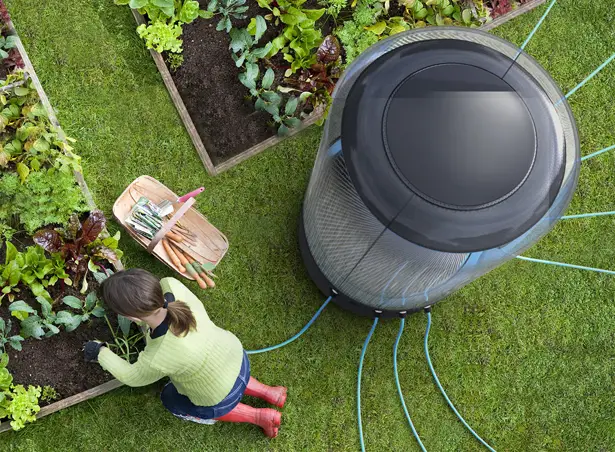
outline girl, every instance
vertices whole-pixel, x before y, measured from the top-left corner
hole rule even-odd
[[[146,346],[134,364],[125,361],[99,342],[89,341],[84,348],[86,361],[98,361],[102,367],[127,386],[145,386],[167,376],[171,379],[161,393],[162,404],[173,414],[182,419],[209,424],[218,421],[251,423],[259,426],[270,439],[276,437],[281,423],[281,413],[273,408],[257,409],[239,402],[244,394],[260,398],[273,405],[282,408],[286,400],[287,389],[283,387],[268,387],[250,376],[250,363],[240,341],[231,333],[216,326],[209,318],[201,301],[180,282],[173,278],[165,278],[160,281],[149,272],[137,268],[115,273],[101,285],[102,297],[107,306],[115,312],[137,322],[145,324]]]

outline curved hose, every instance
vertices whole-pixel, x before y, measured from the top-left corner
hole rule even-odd
[[[458,418],[474,437],[491,452],[497,452],[474,431],[460,414],[454,406],[452,402],[447,395],[438,378],[431,361],[428,346],[428,338],[431,326],[431,313],[427,310],[427,326],[424,339],[424,349],[429,368],[436,384],[449,406]]]
[[[402,404],[404,412],[410,427],[414,436],[415,437],[422,452],[427,452],[418,434],[412,421],[405,402],[401,388],[398,372],[397,358],[398,352],[398,346],[404,329],[405,323],[405,318],[401,317],[400,326],[399,330],[394,346],[393,356],[394,360],[394,367],[395,381],[400,400]]]
[[[305,326],[296,334],[282,343],[261,349],[253,350],[246,351],[247,354],[257,354],[267,352],[278,349],[294,341],[300,337],[314,322],[319,316],[332,299],[334,297],[329,296],[323,304],[318,310],[315,314]]]
[[[364,342],[360,357],[358,372],[357,397],[357,405],[358,425],[361,451],[365,452],[365,448],[364,441],[362,424],[361,407],[361,382],[362,372],[365,354],[369,343],[371,338],[378,323],[379,318],[375,316],[373,324]]]

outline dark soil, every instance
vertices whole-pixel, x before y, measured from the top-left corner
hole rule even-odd
[[[39,340],[30,338],[22,342],[22,351],[13,350],[8,344],[6,349],[9,355],[8,368],[12,375],[16,384],[44,386],[48,385],[54,388],[62,399],[66,398],[111,380],[112,376],[103,370],[97,363],[85,363],[82,349],[85,342],[96,339],[106,342],[113,340],[105,319],[93,318],[90,322],[80,325],[75,331],[68,333],[62,328],[59,334]],[[47,289],[54,301],[54,312],[72,309],[60,302],[63,296],[72,295],[84,298],[76,288],[66,285],[60,281]],[[19,334],[19,321],[10,314],[8,301],[4,299],[0,309],[0,317],[12,320],[12,334]],[[11,241],[20,251],[32,244],[31,238],[18,235]],[[26,288],[22,288],[20,297],[36,310],[39,304]],[[88,273],[88,291],[98,290],[98,282]],[[4,263],[5,247],[0,245],[0,262]],[[109,315],[113,328],[117,326],[116,315]],[[46,404],[41,401],[41,406]]]
[[[271,126],[271,116],[267,113],[255,111],[253,103],[246,88],[238,80],[239,70],[235,65],[229,45],[231,37],[224,31],[215,31],[219,18],[208,20],[199,19],[183,27],[183,47],[184,63],[176,72],[171,71],[172,77],[189,114],[214,165],[218,165],[270,137],[276,134],[276,129]],[[248,25],[250,18],[259,15],[266,15],[267,11],[259,7],[255,0],[248,0],[248,19],[240,21],[234,20],[233,25],[240,28]],[[284,72],[290,65],[280,56],[275,56],[270,63],[276,73],[275,86],[282,81]],[[268,22],[268,30],[259,42],[260,46],[278,36],[283,28]],[[332,24],[327,22],[321,27],[324,38],[331,30]],[[319,8],[316,0],[310,0],[305,4],[305,8]],[[206,9],[208,1],[200,0],[201,8]],[[261,65],[261,75],[267,66]]]

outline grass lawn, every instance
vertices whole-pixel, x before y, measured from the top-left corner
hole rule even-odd
[[[319,140],[319,129],[314,128],[216,178],[208,177],[168,96],[154,64],[136,34],[134,21],[127,7],[114,7],[112,0],[8,0],[9,10],[65,131],[77,139],[86,178],[98,205],[109,215],[114,200],[133,179],[145,173],[157,178],[179,193],[206,185],[198,206],[230,239],[231,249],[217,272],[220,277],[217,290],[199,293],[216,323],[236,333],[248,349],[281,342],[301,328],[324,300],[304,273],[296,241],[296,226],[302,199]],[[514,261],[489,274],[434,307],[430,341],[433,362],[449,395],[473,427],[498,450],[615,450],[615,407],[613,400],[615,365],[615,277]],[[330,306],[302,339],[285,349],[252,357],[253,374],[266,383],[287,385],[291,390],[279,438],[268,442],[256,427],[233,425],[200,426],[177,420],[165,411],[157,398],[160,385],[137,389],[123,388],[43,419],[19,432],[0,435],[0,451],[275,450],[358,450],[355,401],[356,373],[360,349],[371,323]],[[567,92],[615,51],[615,22],[611,0],[560,0],[528,48]],[[410,316],[400,348],[401,382],[412,417],[428,451],[481,450],[450,412],[429,375],[422,349],[425,315]],[[392,373],[392,348],[399,322],[387,320],[377,327],[364,364],[363,415],[367,450],[418,450],[398,401]],[[615,219],[605,218],[564,221],[527,255],[615,270]],[[615,62],[571,99],[585,155],[615,143]],[[612,210],[615,191],[614,154],[607,154],[584,163],[579,186],[569,213]],[[496,32],[520,45],[544,10],[544,6]],[[145,267],[161,277],[171,272],[127,239],[125,265]]]

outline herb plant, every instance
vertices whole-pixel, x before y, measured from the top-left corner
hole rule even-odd
[[[47,385],[42,387],[42,394],[40,398],[41,400],[45,402],[50,403],[60,398],[60,396],[54,388],[50,386]]]
[[[137,34],[145,41],[147,49],[152,49],[159,53],[166,52],[179,53],[183,51],[182,47],[183,41],[179,38],[182,34],[182,27],[176,23],[169,23],[161,21],[156,21],[149,25],[142,24],[137,27]]]
[[[76,285],[87,272],[90,260],[97,260],[104,259],[111,262],[116,261],[122,254],[117,248],[119,236],[103,238],[98,238],[106,225],[106,220],[103,213],[99,210],[93,210],[82,224],[76,215],[71,216],[65,229],[44,229],[35,233],[33,238],[34,242],[50,253],[59,253],[65,261],[66,268],[74,277]]]
[[[233,27],[232,20],[233,19],[239,20],[247,18],[246,12],[248,11],[249,7],[245,5],[246,0],[211,0],[208,5],[207,10],[209,15],[205,17],[212,17],[216,15],[220,15],[222,16],[217,25],[216,30],[219,31],[225,30],[228,34]]]
[[[38,171],[42,168],[52,167],[66,173],[81,171],[80,158],[72,152],[73,148],[67,142],[60,139],[55,129],[51,124],[34,88],[30,79],[24,85],[15,87],[7,94],[0,94],[0,133],[0,168],[6,168],[12,161],[16,166],[16,170],[23,184],[32,171]],[[68,141],[75,141],[67,137]]]
[[[6,346],[9,345],[14,349],[18,351],[22,351],[22,346],[21,342],[25,339],[19,335],[11,335],[12,321],[9,319],[5,321],[3,318],[0,318],[0,349],[2,354],[6,354]],[[0,367],[0,385],[5,377],[6,378],[5,371],[4,373]]]
[[[69,311],[61,311],[56,314],[56,323],[64,326],[67,332],[70,332],[76,329],[81,323],[89,321],[91,316],[99,318],[103,317],[105,314],[104,308],[101,306],[99,301],[95,292],[92,292],[87,295],[84,302],[75,296],[67,296],[62,299],[63,303],[68,306],[79,311],[77,314]]]
[[[82,212],[86,210],[86,206],[84,197],[72,174],[60,172],[52,168],[31,173],[25,183],[20,183],[17,175],[13,173],[0,174],[0,222],[15,222],[22,225],[26,232],[32,234],[38,229],[47,225],[57,224],[61,225],[65,224],[74,212]]]
[[[318,3],[326,9],[326,13],[336,19],[341,12],[346,8],[348,4],[348,0],[322,0]]]

